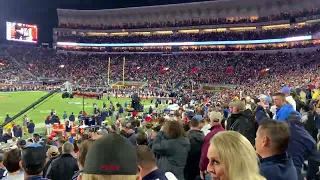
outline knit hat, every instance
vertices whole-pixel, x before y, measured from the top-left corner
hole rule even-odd
[[[32,143],[28,145],[22,150],[22,163],[25,168],[29,168],[28,167],[33,169],[38,167],[40,168],[45,165],[46,157],[46,152],[44,147],[37,143]]]
[[[122,136],[115,133],[113,133],[104,136],[94,142],[89,150],[88,154],[87,154],[85,163],[84,168],[84,173],[87,174],[112,175],[136,175],[138,172],[138,163],[136,151],[130,141]]]

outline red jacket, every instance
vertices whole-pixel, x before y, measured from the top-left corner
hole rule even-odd
[[[210,133],[205,136],[204,141],[202,148],[201,156],[199,165],[200,171],[204,171],[207,170],[207,167],[209,163],[209,159],[207,157],[208,150],[210,145],[210,141],[214,135],[221,131],[223,131],[225,130],[222,126],[221,124],[214,126],[210,128]]]

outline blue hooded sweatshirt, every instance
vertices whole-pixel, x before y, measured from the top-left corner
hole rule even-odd
[[[276,113],[275,120],[285,121],[292,112],[296,112],[295,111],[291,105],[287,104],[286,104],[281,107],[282,108],[277,109]]]

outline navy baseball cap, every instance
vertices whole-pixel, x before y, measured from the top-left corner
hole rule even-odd
[[[30,167],[28,168],[44,167],[46,160],[46,152],[45,148],[41,145],[37,143],[32,143],[28,145],[22,150],[22,158],[21,156],[23,166],[26,168]]]
[[[136,151],[135,147],[131,144],[129,140],[118,134],[112,133],[113,134],[108,134],[95,141],[92,145],[87,154],[83,172],[86,174],[111,175],[136,175],[138,172],[138,163]]]

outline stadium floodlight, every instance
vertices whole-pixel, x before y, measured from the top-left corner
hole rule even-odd
[[[193,42],[180,42],[158,43],[103,43],[99,44],[95,43],[85,43],[63,42],[57,42],[58,47],[59,46],[71,46],[92,47],[133,47],[162,46],[192,46],[213,45],[234,45],[255,44],[260,44],[279,43],[283,43],[288,42],[299,41],[312,40],[312,36],[310,35],[306,35],[308,36],[300,36],[284,38],[273,39],[253,40],[228,41],[215,41]]]

